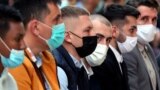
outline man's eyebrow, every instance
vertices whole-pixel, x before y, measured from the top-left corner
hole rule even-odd
[[[105,36],[99,33],[97,33],[96,36],[101,37],[105,37]]]
[[[146,15],[147,16],[142,16],[141,19],[148,18],[150,17]]]
[[[138,28],[136,27],[138,26],[134,25],[132,26],[131,27],[131,28],[136,29]]]

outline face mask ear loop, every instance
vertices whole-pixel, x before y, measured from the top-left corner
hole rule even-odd
[[[11,50],[8,46],[2,39],[0,36],[0,40],[5,46],[10,52]]]
[[[81,39],[83,39],[81,37],[70,31],[69,30],[70,33],[76,36]]]
[[[42,37],[43,36],[38,35],[39,38],[45,41],[48,41]]]
[[[49,28],[52,29],[51,27],[45,24],[40,21],[39,22],[39,23],[44,25]],[[45,41],[48,41],[46,39],[39,35],[38,36],[39,38]]]
[[[46,24],[43,23],[39,21],[39,23],[44,25],[49,28],[52,29],[51,27]]]

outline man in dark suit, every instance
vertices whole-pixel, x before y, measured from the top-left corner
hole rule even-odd
[[[156,0],[131,0],[126,4],[136,7],[137,9],[140,13],[140,15],[137,20],[137,30],[138,42],[135,48],[130,52],[123,55],[124,56],[124,60],[126,63],[128,70],[129,84],[130,90],[160,90],[160,86],[159,71],[158,67],[153,51],[148,43],[152,41],[154,39],[155,33],[156,28],[155,27],[157,23],[158,7],[158,2],[157,4]]]
[[[107,19],[112,23],[112,39],[110,45],[110,47],[106,56],[106,58],[104,62],[99,66],[93,67],[94,74],[90,79],[91,90],[129,90],[128,84],[127,71],[126,65],[124,61],[123,60],[121,53],[128,52],[128,51],[133,49],[135,47],[130,46],[130,40],[136,43],[137,39],[135,38],[136,34],[134,29],[135,29],[136,22],[136,18],[138,14],[138,11],[135,9],[127,6],[125,7],[118,5],[112,5],[108,7],[107,8],[105,14],[104,14]],[[133,36],[129,34],[132,32],[131,31],[134,33]],[[125,45],[129,46],[126,50],[125,48],[126,48]],[[126,8],[127,7],[128,8],[126,11]],[[130,37],[128,38],[129,35]],[[97,84],[94,84],[95,83]]]

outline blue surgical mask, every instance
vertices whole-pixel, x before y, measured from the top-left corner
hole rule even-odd
[[[61,45],[63,44],[65,32],[65,24],[63,23],[56,25],[52,26],[52,28],[47,25],[43,23],[41,23],[52,29],[52,33],[50,38],[47,40],[41,36],[39,34],[39,38],[40,38],[46,42],[50,50],[51,51],[52,51],[57,48]]]
[[[0,40],[10,52],[9,58],[7,58],[2,55],[1,56],[1,62],[4,67],[13,68],[14,68],[22,64],[24,60],[24,50],[20,50],[10,49],[4,41],[0,38]]]

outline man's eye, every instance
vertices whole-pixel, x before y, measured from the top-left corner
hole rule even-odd
[[[97,42],[100,42],[101,41],[101,37],[97,36]]]
[[[142,18],[142,19],[145,24],[148,20],[148,18],[144,17],[146,18]]]
[[[157,19],[156,18],[152,20],[153,23],[157,23]]]
[[[107,39],[106,37],[106,42],[109,43],[111,42],[112,38],[113,37],[108,37]]]
[[[135,29],[134,30],[133,28],[129,30],[132,34],[133,33]]]

